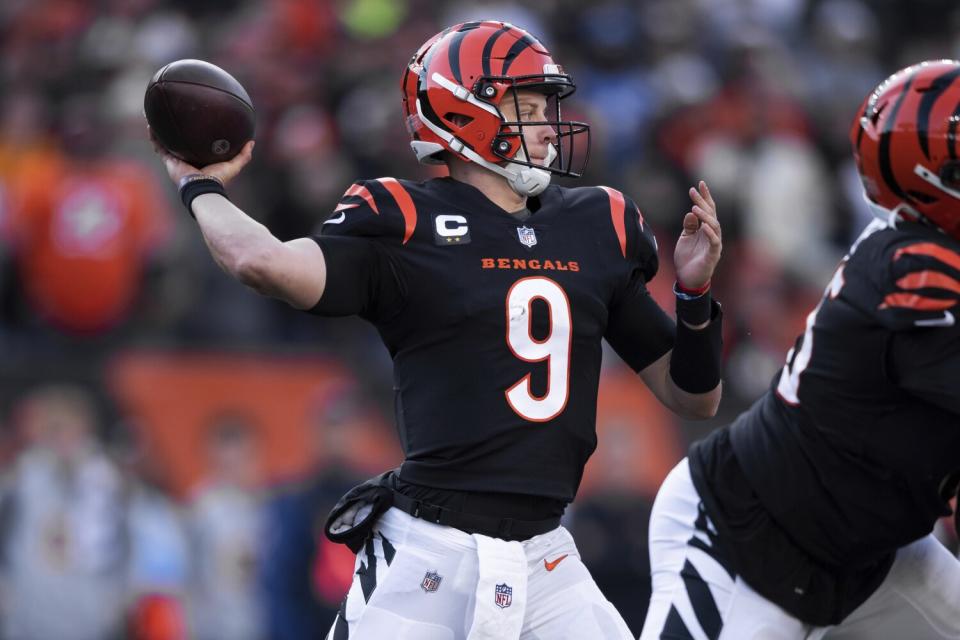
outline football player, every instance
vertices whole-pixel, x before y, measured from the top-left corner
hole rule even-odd
[[[559,102],[574,92],[574,83],[536,38],[511,24],[489,21],[456,24],[433,37],[412,57],[402,76],[403,104],[413,151],[421,162],[447,164],[450,176],[419,183],[391,178],[359,181],[349,188],[318,236],[282,243],[227,200],[222,186],[250,160],[251,144],[232,162],[196,169],[166,155],[166,164],[218,263],[232,275],[261,292],[322,316],[359,315],[375,324],[394,361],[397,418],[405,459],[403,466],[346,499],[347,511],[330,526],[358,551],[355,579],[329,637],[334,640],[349,638],[631,638],[628,627],[593,582],[560,518],[576,492],[585,463],[596,446],[595,419],[603,337],[666,406],[687,417],[713,416],[720,398],[720,310],[708,289],[721,252],[721,231],[712,197],[704,183],[690,189],[691,210],[684,215],[676,253],[677,324],[650,298],[646,285],[658,270],[657,246],[651,228],[632,199],[610,187],[563,188],[549,185],[553,175],[579,177],[589,148],[589,125],[561,119]]]
[[[960,110],[960,61],[931,61],[896,72],[867,97],[852,126],[851,142],[868,203],[876,216],[844,258],[769,391],[733,423],[697,443],[663,483],[652,512],[649,539],[654,592],[641,638],[905,639],[960,638],[960,563],[930,534],[937,520],[951,512],[948,503],[960,480],[960,160],[957,132]]]

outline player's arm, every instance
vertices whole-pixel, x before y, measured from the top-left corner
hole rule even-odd
[[[261,293],[283,300],[296,308],[306,309],[315,305],[323,294],[326,283],[326,265],[322,249],[311,239],[303,238],[284,243],[275,237],[266,227],[249,216],[223,196],[210,181],[196,181],[195,186],[202,192],[189,200],[189,205],[214,260],[225,272]],[[212,164],[199,170],[167,153],[157,145],[171,179],[180,186],[186,178],[200,174],[210,177],[225,185],[236,176],[251,159],[254,143],[250,140],[237,156],[227,162]],[[205,185],[215,191],[203,193]]]
[[[721,396],[720,369],[722,316],[719,305],[709,299],[709,295],[694,301],[686,301],[678,298],[678,323],[676,324],[650,296],[642,282],[638,280],[632,284],[632,290],[627,298],[612,312],[605,336],[612,347],[639,375],[646,385],[662,404],[678,415],[694,419],[706,419],[716,414]],[[705,322],[693,323],[683,317],[694,311],[684,306],[690,302],[704,306],[702,312],[709,314]]]
[[[891,247],[888,282],[894,283],[894,288],[887,291],[882,303],[872,310],[883,324],[893,330],[886,352],[886,371],[899,387],[924,401],[960,416],[960,328],[960,253],[954,244],[941,240],[937,242],[924,241]]]
[[[703,419],[713,417],[717,412],[722,394],[722,384],[719,379],[720,359],[719,330],[713,335],[694,336],[694,349],[699,351],[691,361],[681,362],[685,355],[682,351],[679,358],[675,347],[638,373],[640,377],[661,403],[678,415],[686,418]],[[685,368],[694,369],[689,374],[673,374],[674,368],[681,370]],[[684,328],[678,327],[678,336],[683,336]],[[704,391],[699,390],[711,384],[716,385]],[[707,331],[705,325],[700,331]],[[698,390],[690,391],[685,388]]]
[[[915,331],[898,333],[892,338],[888,355],[889,374],[895,378],[899,386],[912,395],[960,417],[960,378],[957,374],[960,369],[960,330],[955,326],[934,326],[925,327]],[[960,306],[951,313],[960,315]]]
[[[282,243],[263,225],[250,217],[224,197],[213,193],[197,196],[192,203],[192,209],[214,261],[227,273],[258,292],[284,301],[298,309],[311,309],[320,299],[326,286],[326,266],[323,251],[311,238],[301,238]]]
[[[697,417],[712,417],[716,413],[721,396],[720,373],[720,308],[710,297],[710,281],[722,253],[722,237],[714,200],[705,182],[701,180],[697,187],[688,190],[693,205],[683,218],[683,228],[675,248],[677,333],[674,348],[640,373],[643,380],[662,402],[679,414]]]
[[[648,294],[644,283],[656,273],[656,246],[650,230],[641,222],[635,253],[639,268],[610,319],[606,336],[613,347],[638,373],[648,387],[663,404],[679,415],[691,418],[709,418],[716,414],[722,392],[720,380],[721,332],[722,312],[710,294],[710,280],[720,256],[722,245],[715,204],[705,183],[701,182],[698,189],[690,188],[690,197],[694,204],[683,220],[683,230],[674,254],[678,282],[675,288],[677,319],[676,326]]]

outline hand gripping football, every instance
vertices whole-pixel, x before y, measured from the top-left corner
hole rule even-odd
[[[184,59],[167,64],[155,74],[148,85],[144,100],[144,112],[156,141],[173,155],[196,167],[200,167],[229,160],[239,153],[245,143],[253,138],[255,129],[255,111],[249,96],[241,84],[223,69],[202,60]]]

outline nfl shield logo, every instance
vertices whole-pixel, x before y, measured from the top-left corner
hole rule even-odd
[[[421,587],[426,593],[436,592],[439,587],[443,577],[436,572],[427,571],[421,583]]]
[[[512,587],[505,584],[501,584],[495,585],[495,605],[503,609],[509,607],[512,603]]]
[[[537,240],[534,229],[523,226],[517,228],[519,240],[523,245],[529,248],[537,244]]]

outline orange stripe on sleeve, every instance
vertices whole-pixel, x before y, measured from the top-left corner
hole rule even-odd
[[[354,184],[348,189],[344,195],[344,197],[353,196],[359,196],[363,198],[374,212],[375,214],[379,215],[379,212],[373,197],[367,188],[358,184]]]
[[[624,212],[625,204],[623,196],[619,191],[605,186],[600,186],[608,195],[610,203],[610,212],[613,225],[617,235],[623,256],[626,257],[626,233],[624,223]]]
[[[894,293],[886,296],[879,308],[889,308],[893,307],[914,309],[919,310],[943,310],[951,307],[957,304],[956,300],[935,299],[911,293]]]
[[[960,293],[960,281],[940,272],[928,270],[911,273],[899,279],[896,284],[901,288],[908,289],[935,288],[942,289],[957,293]]]
[[[919,243],[898,249],[894,255],[894,260],[897,260],[906,254],[911,255],[920,255],[932,257],[953,268],[960,270],[960,255],[952,251],[934,243]]]
[[[379,178],[378,180],[391,194],[399,206],[405,222],[405,231],[403,240],[403,244],[406,244],[412,235],[415,229],[417,221],[417,213],[415,205],[411,197],[405,188],[395,178]]]

